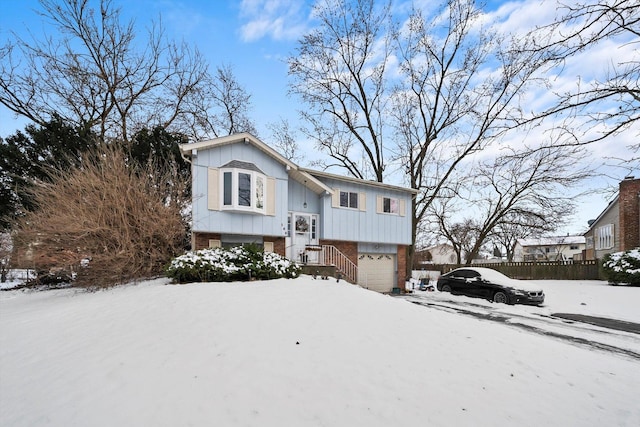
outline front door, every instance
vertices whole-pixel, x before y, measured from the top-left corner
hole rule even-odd
[[[314,251],[306,250],[308,245],[318,245],[318,215],[314,214],[292,212],[290,214],[291,246],[289,256],[290,259],[303,263],[318,263],[319,251]]]

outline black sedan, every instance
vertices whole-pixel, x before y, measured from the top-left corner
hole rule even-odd
[[[439,291],[468,296],[482,298],[499,303],[540,305],[544,302],[545,296],[542,289],[522,281],[510,278],[495,270],[481,267],[467,267],[456,269],[441,276],[436,283]]]

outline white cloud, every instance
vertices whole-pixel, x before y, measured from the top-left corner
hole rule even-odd
[[[265,37],[269,37],[276,40],[292,40],[298,38],[307,28],[306,22],[310,6],[306,2],[302,2],[295,0],[243,0],[240,6],[240,20],[245,22],[240,29],[242,40],[248,42],[255,41]]]

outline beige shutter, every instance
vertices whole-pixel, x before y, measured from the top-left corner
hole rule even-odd
[[[332,206],[333,208],[337,208],[340,207],[340,190],[339,188],[335,188],[333,189],[332,200]]]
[[[404,199],[400,199],[399,202],[399,215],[401,216],[405,216],[406,214],[406,203]]]
[[[263,245],[264,245],[264,252],[274,252],[274,242],[271,242],[265,241]]]
[[[272,177],[267,177],[266,211],[266,215],[272,216],[276,216],[276,179]]]
[[[383,197],[379,195],[377,196],[376,197],[376,212],[379,213],[383,213]]]
[[[207,191],[208,197],[208,210],[220,210],[219,180],[219,170],[215,168],[208,168],[207,185],[208,187]]]
[[[360,211],[366,211],[366,193],[362,192],[363,193],[358,193],[359,198],[358,203],[358,207]]]

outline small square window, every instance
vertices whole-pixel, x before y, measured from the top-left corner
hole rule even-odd
[[[347,207],[357,209],[358,207],[358,193],[356,192],[347,192],[341,191],[340,194],[340,206],[343,207]]]
[[[383,200],[383,212],[386,213],[398,214],[399,210],[399,208],[398,210],[399,204],[398,199],[392,198],[388,198],[384,197]]]

